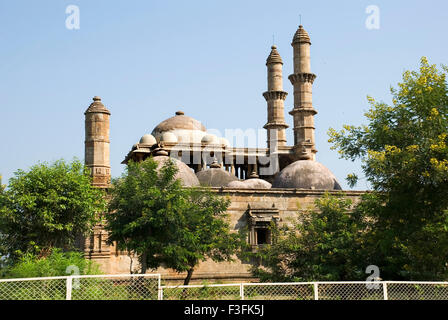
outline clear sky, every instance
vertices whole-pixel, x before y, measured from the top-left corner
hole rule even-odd
[[[330,150],[327,133],[329,126],[339,130],[343,124],[360,124],[365,122],[363,115],[368,108],[366,95],[390,103],[389,87],[399,83],[403,70],[418,68],[420,57],[427,56],[432,64],[447,64],[448,1],[444,0],[413,1],[409,0],[272,1],[258,0],[221,1],[75,0],[0,0],[0,170],[5,184],[17,169],[26,169],[37,162],[84,157],[84,112],[96,94],[111,111],[111,163],[113,176],[120,176],[124,167],[120,163],[131,147],[144,133],[150,133],[155,126],[178,110],[201,121],[209,129],[259,129],[266,123],[266,103],[262,95],[267,86],[265,62],[274,39],[284,62],[284,90],[289,92],[285,105],[285,115],[288,125],[288,144],[293,144],[292,118],[288,113],[293,104],[292,86],[286,78],[292,71],[292,37],[301,21],[311,38],[311,67],[317,77],[313,89],[314,108],[320,112],[315,116],[316,130],[317,159],[333,171],[344,188],[348,188],[345,179],[347,173],[356,172],[362,177],[360,164],[339,159],[336,151]],[[66,7],[75,4],[80,10],[80,29],[66,29]],[[366,29],[366,7],[376,5],[380,10],[379,29]],[[365,189],[369,186],[362,178],[355,189]],[[265,147],[264,139],[259,145]]]

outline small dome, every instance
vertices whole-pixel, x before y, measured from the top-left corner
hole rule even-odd
[[[151,146],[157,143],[155,137],[150,134],[144,134],[146,135],[142,136],[139,143],[142,144],[149,145]]]
[[[189,130],[180,129],[172,131],[171,131],[177,138],[178,142],[187,143],[191,143],[200,144],[202,139],[206,134],[205,132],[198,130]]]
[[[204,136],[201,141],[202,143],[210,145],[219,144],[219,140],[217,136],[210,134],[208,134]]]
[[[173,133],[169,132],[164,132],[160,137],[160,142],[175,143],[177,143],[177,138]]]
[[[242,181],[235,181],[231,182],[226,186],[230,188],[241,189],[269,189],[273,186],[270,183],[262,179],[254,178]]]
[[[172,158],[168,156],[156,156],[152,159],[157,162],[159,166],[157,167],[159,168],[165,164],[168,160],[172,160],[175,164],[178,169],[178,171],[176,174],[175,178],[181,180],[182,185],[186,187],[199,186],[199,181],[195,174],[194,173],[191,168],[190,168],[184,163],[176,159]]]
[[[299,160],[292,163],[286,167],[278,174],[273,183],[273,188],[289,188],[306,189],[329,190],[342,190],[342,189],[332,172],[322,164],[318,162],[310,160]]]
[[[230,146],[230,142],[225,138],[219,138],[220,144],[224,146],[228,147]]]
[[[237,177],[230,173],[220,168],[210,168],[205,170],[197,172],[196,175],[201,185],[213,187],[225,187],[229,183],[237,180]]]

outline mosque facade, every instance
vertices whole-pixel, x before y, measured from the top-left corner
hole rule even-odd
[[[232,230],[237,231],[242,228],[248,228],[248,241],[254,249],[271,241],[269,226],[271,222],[282,224],[306,214],[314,205],[314,201],[326,193],[341,193],[355,201],[364,192],[356,191],[343,191],[332,172],[316,160],[316,154],[314,117],[317,113],[312,103],[312,88],[316,75],[311,72],[310,57],[311,39],[303,27],[299,26],[293,37],[293,72],[288,78],[293,86],[294,106],[289,113],[293,118],[293,128],[289,129],[285,121],[284,102],[288,94],[283,87],[283,62],[276,46],[272,46],[266,62],[267,70],[267,91],[263,93],[267,106],[267,121],[263,128],[267,130],[267,148],[244,148],[230,145],[228,140],[209,133],[201,122],[186,115],[181,111],[177,111],[174,116],[161,122],[149,133],[143,135],[138,143],[134,144],[123,160],[123,165],[130,161],[143,161],[150,156],[160,164],[172,158],[178,169],[177,177],[185,187],[205,185],[221,196],[229,197],[231,202],[227,212]],[[95,97],[85,113],[85,164],[91,171],[94,186],[107,189],[110,185],[110,162],[109,119],[111,114],[99,97]],[[129,273],[131,266],[138,266],[135,259],[107,244],[107,232],[99,224],[84,244],[85,255],[100,264],[105,273]],[[238,262],[220,262],[207,261],[200,264],[193,274],[193,281],[218,279],[236,281],[252,278],[249,271],[250,263]],[[182,279],[186,276],[168,269],[158,269],[165,279]],[[294,145],[287,145],[286,132],[293,129]]]

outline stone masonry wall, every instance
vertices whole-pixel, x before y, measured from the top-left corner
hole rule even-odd
[[[299,219],[310,209],[314,207],[314,201],[318,198],[323,196],[326,191],[317,190],[285,189],[254,190],[244,189],[213,188],[213,191],[220,195],[231,199],[231,203],[227,211],[231,228],[236,231],[242,228],[246,228],[248,223],[248,206],[252,209],[260,212],[272,210],[273,207],[278,210],[278,225],[290,222],[290,219]],[[206,261],[199,264],[193,275],[192,282],[211,281],[224,281],[229,282],[234,281],[238,282],[254,280],[249,271],[250,264],[237,260],[234,262],[228,262],[216,263],[212,261]],[[91,259],[95,261],[101,265],[103,272],[109,274],[130,273],[130,268],[131,258],[124,253],[118,251],[112,246],[108,246],[99,249],[101,253],[90,254]],[[161,269],[148,271],[148,273],[161,273],[163,279],[167,280],[173,283],[179,283],[185,278],[185,274],[180,274],[172,270],[160,268]],[[340,194],[351,199],[356,202],[364,192],[360,191],[327,191],[332,194]],[[137,261],[133,259],[132,267],[133,271],[138,270],[139,266]],[[104,229],[102,233],[103,240],[105,238]]]

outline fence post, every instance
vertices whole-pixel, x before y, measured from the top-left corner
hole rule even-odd
[[[242,282],[240,285],[240,294],[241,300],[244,300],[244,285]]]
[[[383,290],[384,300],[388,300],[388,294],[387,283],[385,282],[383,282]]]
[[[72,296],[72,283],[73,279],[72,276],[68,276],[66,279],[66,300],[71,300]]]
[[[161,276],[159,273],[158,278],[158,300],[163,300],[163,289],[161,285]]]
[[[313,283],[314,291],[314,300],[319,300],[318,293],[318,283]]]
[[[163,289],[164,288],[160,287],[158,289],[158,300],[163,300]]]

